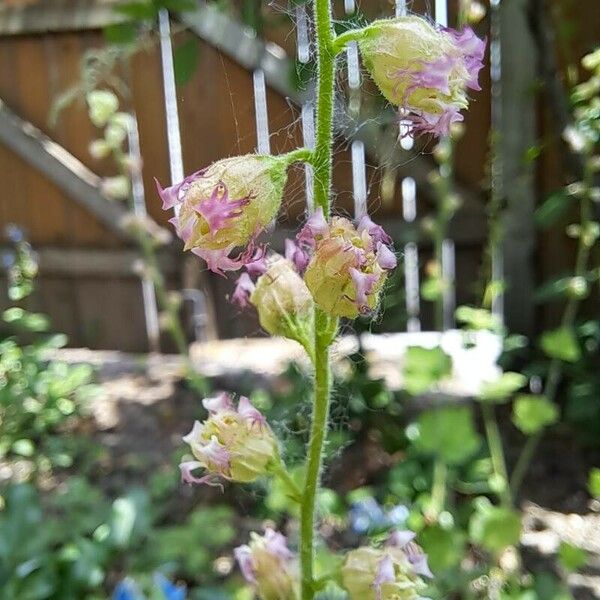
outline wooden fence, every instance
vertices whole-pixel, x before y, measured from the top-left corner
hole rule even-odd
[[[72,344],[137,351],[147,348],[140,285],[132,267],[137,255],[131,242],[117,225],[122,209],[102,198],[98,190],[99,177],[111,174],[111,165],[91,160],[87,144],[97,136],[81,100],[64,110],[54,126],[49,125],[50,109],[61,92],[78,82],[83,55],[104,45],[101,28],[117,19],[108,2],[77,1],[60,3],[32,2],[0,7],[0,224],[13,222],[23,227],[40,256],[42,277],[33,304],[51,315],[55,328],[69,334]],[[489,135],[494,103],[501,108],[497,124],[507,134],[503,137],[505,197],[509,207],[504,265],[510,288],[505,303],[510,322],[525,332],[534,324],[531,296],[535,279],[544,276],[545,261],[537,274],[533,268],[534,234],[531,214],[539,191],[561,182],[555,174],[537,170],[523,158],[547,126],[536,111],[538,99],[531,91],[538,67],[524,1],[513,0],[495,9],[499,20],[498,45],[504,39],[502,54],[492,55],[503,96],[493,99],[489,68],[483,75],[483,86],[466,117],[466,133],[456,148],[457,185],[465,204],[452,223],[450,233],[456,249],[457,303],[473,301],[482,247],[486,236],[485,185],[489,164]],[[199,2],[198,11],[182,15],[182,31],[174,36],[175,45],[194,38],[199,46],[199,61],[192,79],[176,89],[182,152],[186,173],[224,156],[252,151],[262,142],[260,125],[257,134],[255,92],[265,76],[270,150],[283,153],[303,143],[302,104],[308,95],[292,86],[296,32],[291,22],[268,29],[266,43],[256,39],[233,18]],[[415,179],[418,217],[428,213],[433,205],[428,175],[434,165],[430,157],[431,145],[416,144],[412,151],[380,143],[377,129],[347,120],[339,122],[334,179],[336,210],[352,214],[356,197],[358,141],[366,147],[366,185],[368,212],[391,229],[400,247],[418,238],[416,224],[407,219],[402,180]],[[140,51],[120,73],[130,91],[122,103],[137,116],[143,165],[143,180],[149,214],[162,225],[168,217],[160,209],[152,178],[168,183],[170,176],[164,89],[165,73],[158,42]],[[257,325],[238,318],[221,300],[231,283],[205,273],[202,278],[217,313],[216,332],[225,337],[257,332]],[[281,244],[285,231],[297,227],[305,212],[304,171],[297,167],[290,180],[276,238]],[[170,282],[180,288],[184,274],[184,262],[176,247],[160,256]],[[361,7],[374,17],[390,13],[394,8],[371,1]],[[426,239],[419,242],[419,263],[422,267],[431,251]],[[382,176],[389,190],[391,172],[394,191],[381,201]],[[418,316],[424,328],[431,324],[426,303]],[[478,33],[493,35],[486,20]],[[422,13],[427,7],[416,2],[410,8]],[[549,255],[562,252],[554,247],[542,246]],[[392,164],[387,170],[380,166],[384,159]],[[456,4],[450,1],[450,22]]]

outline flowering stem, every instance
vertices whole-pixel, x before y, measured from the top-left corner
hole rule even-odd
[[[317,48],[317,82],[316,131],[315,148],[313,157],[314,177],[314,194],[316,205],[322,207],[325,215],[329,215],[330,209],[330,192],[332,172],[333,113],[334,103],[335,54],[333,47],[333,32],[331,14],[331,0],[314,0],[314,12]]]
[[[352,29],[345,32],[335,37],[333,44],[333,49],[334,55],[339,54],[345,47],[348,43],[353,41],[357,41],[364,37],[368,28],[362,28],[360,29]]]
[[[322,332],[328,328],[329,318],[319,309],[315,309],[315,364],[314,403],[304,489],[302,497],[301,512],[301,543],[300,547],[302,600],[312,600],[314,596],[313,562],[314,558],[314,524],[316,500],[322,463],[323,448],[328,425],[330,390],[329,346],[331,337],[324,338]]]
[[[284,463],[279,458],[279,462],[273,467],[273,473],[278,477],[279,477],[287,489],[292,499],[300,504],[302,497],[302,492],[301,490],[287,470]]]
[[[323,455],[323,450],[328,424],[330,393],[329,347],[333,338],[332,334],[337,325],[322,311],[315,306],[314,321],[314,368],[315,372],[313,413],[301,506],[300,540],[301,600],[313,600],[315,592],[315,582],[313,572],[314,552],[315,508]],[[314,170],[314,191],[315,205],[321,207],[326,218],[330,215],[330,193],[332,173],[333,119],[334,104],[335,52],[333,46],[334,37],[331,14],[331,0],[314,0],[314,13],[317,49],[317,66],[316,134],[315,147],[311,160]]]
[[[282,155],[282,158],[286,158],[288,160],[288,164],[291,164],[295,162],[312,162],[313,152],[306,148],[299,148]]]

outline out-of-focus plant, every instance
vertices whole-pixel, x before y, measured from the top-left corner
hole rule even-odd
[[[132,177],[142,169],[141,158],[127,151],[128,141],[132,132],[134,115],[119,111],[119,98],[110,90],[101,89],[89,92],[87,98],[89,117],[93,124],[102,130],[103,137],[93,140],[89,146],[90,155],[97,160],[112,157],[118,169],[118,174],[104,178],[101,184],[101,190],[109,200],[128,202],[130,213],[120,224],[132,234],[139,246],[143,258],[139,268],[139,276],[153,285],[161,312],[160,321],[171,337],[185,362],[186,376],[194,388],[200,392],[206,392],[206,385],[203,379],[197,374],[190,361],[188,346],[180,317],[181,299],[179,294],[169,291],[163,274],[160,269],[157,253],[160,248],[170,243],[171,235],[145,214],[136,214],[132,188]]]
[[[554,289],[560,289],[566,301],[559,328],[544,332],[540,340],[541,349],[550,361],[542,394],[537,401],[549,406],[554,406],[565,369],[570,365],[580,362],[585,355],[577,335],[576,322],[579,306],[589,296],[592,287],[600,278],[600,269],[596,266],[590,266],[590,257],[600,235],[600,224],[594,216],[594,206],[600,196],[599,190],[595,185],[595,176],[600,170],[600,156],[597,151],[600,140],[600,48],[582,59],[582,67],[591,74],[587,80],[574,87],[571,95],[573,123],[562,133],[571,150],[580,157],[583,167],[582,180],[567,185],[563,195],[572,197],[579,205],[579,221],[567,227],[566,232],[568,236],[577,240],[577,247],[573,274],[553,284]],[[531,432],[513,473],[511,483],[513,492],[518,491],[543,434],[543,427],[539,431]],[[594,385],[592,380],[584,383],[584,389]],[[578,393],[571,388],[571,403]],[[545,209],[543,205],[537,215]]]
[[[69,450],[71,442],[65,434],[73,420],[85,410],[86,403],[96,390],[92,383],[92,369],[85,365],[71,366],[66,363],[49,359],[48,353],[67,344],[66,336],[59,334],[48,334],[50,323],[45,315],[29,311],[22,307],[34,289],[37,266],[36,256],[20,229],[10,224],[5,233],[14,247],[2,258],[7,269],[8,296],[15,304],[2,313],[3,329],[9,334],[0,340],[0,459],[19,460],[17,465],[12,465],[19,471],[21,479],[26,479],[35,471],[49,472],[53,466],[70,466],[72,458]]]

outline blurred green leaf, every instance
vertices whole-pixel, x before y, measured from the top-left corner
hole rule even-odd
[[[451,357],[438,347],[429,349],[417,346],[408,347],[404,358],[403,379],[403,388],[409,393],[413,395],[421,394],[431,389],[433,385],[451,374],[452,366]]]
[[[541,337],[541,346],[546,355],[552,358],[558,359],[567,362],[577,362],[581,357],[581,350],[575,332],[572,328],[562,327],[551,331],[544,332]]]
[[[463,558],[466,544],[466,534],[458,529],[443,529],[438,524],[424,528],[419,534],[419,543],[423,548],[428,556],[429,565],[434,573],[455,567],[459,565]]]
[[[536,210],[534,214],[534,218],[536,223],[540,228],[545,229],[550,227],[557,223],[560,219],[564,217],[573,204],[572,196],[568,195],[564,190],[560,190],[549,195],[546,199]]]
[[[199,46],[196,39],[190,38],[175,48],[174,55],[174,65],[176,81],[178,85],[182,85],[188,82],[195,72],[199,58]]]
[[[558,406],[542,395],[524,395],[518,395],[514,402],[512,419],[515,426],[527,435],[534,435],[546,427],[555,424],[559,418],[559,411]]]
[[[560,563],[565,570],[572,572],[579,570],[586,564],[587,558],[587,552],[583,549],[564,542],[559,546],[558,556]]]
[[[484,504],[479,504],[471,517],[469,525],[469,531],[472,541],[493,553],[499,553],[507,547],[519,544],[521,528],[521,515],[512,509]]]
[[[515,372],[506,372],[501,375],[499,379],[495,381],[489,382],[483,384],[479,395],[479,399],[486,402],[502,403],[506,401],[517,391],[527,383],[527,379],[525,376]]]
[[[116,4],[113,8],[114,11],[121,14],[136,20],[153,20],[157,18],[159,9],[160,7],[156,6],[152,1],[141,0],[139,1],[123,2]]]
[[[477,451],[480,445],[480,437],[476,431],[473,423],[472,410],[468,407],[448,407],[422,412],[417,421],[419,434],[415,441],[415,446],[423,452],[442,457],[446,463],[458,465],[463,463]]]
[[[592,468],[589,474],[588,483],[588,488],[591,495],[595,498],[600,498],[600,468]]]
[[[128,44],[132,43],[137,39],[138,33],[138,28],[136,23],[132,21],[112,24],[104,28],[103,34],[106,41],[111,44]]]

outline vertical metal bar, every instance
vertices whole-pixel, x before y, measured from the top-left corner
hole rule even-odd
[[[302,106],[301,116],[303,140],[304,146],[309,149],[314,149],[315,141],[314,106],[313,101],[307,101]],[[307,210],[310,215],[314,211],[314,200],[313,193],[314,171],[312,165],[306,162],[304,166],[305,172],[306,198]]]
[[[412,332],[420,331],[421,327],[420,318],[419,262],[418,257],[418,248],[415,242],[409,242],[404,247],[404,262],[406,309],[408,317],[407,324],[407,331]],[[401,183],[403,220],[408,223],[414,222],[417,216],[416,195],[416,182],[411,176],[403,179]]]
[[[351,145],[351,152],[353,183],[354,216],[357,221],[367,214],[367,196],[366,175],[365,152],[364,143],[359,140],[354,140]],[[358,47],[357,42],[349,42],[346,47],[347,65],[348,84],[351,94],[360,94],[361,80]],[[347,15],[354,14],[356,9],[355,0],[345,0],[344,4],[344,8]],[[359,110],[359,102],[357,102],[357,108],[354,110]],[[349,109],[351,113],[353,109]]]
[[[163,84],[167,130],[167,135],[171,182],[173,184],[181,181],[184,177],[184,172],[181,141],[174,66],[170,27],[169,12],[165,9],[161,9],[159,13],[159,22],[160,44],[163,79]]]
[[[442,277],[444,284],[444,288],[442,296],[442,307],[443,321],[442,326],[444,330],[454,327],[454,313],[456,305],[455,272],[455,247],[454,242],[446,238],[442,242],[441,257],[440,257]],[[435,18],[437,23],[443,27],[448,27],[448,15],[447,0],[435,0]]]
[[[305,64],[309,62],[310,58],[310,43],[308,23],[308,17],[305,3],[301,3],[296,6],[295,16],[296,14],[297,46],[297,53],[298,59],[301,64]]]
[[[148,277],[143,276],[141,281],[146,330],[150,351],[155,352],[160,352],[160,332],[156,294],[153,282]],[[133,211],[136,217],[145,218],[147,214],[143,179],[140,168],[133,168],[131,172]],[[136,165],[141,165],[141,155],[138,126],[135,114],[131,114],[128,124],[128,143],[129,153]]]
[[[367,192],[366,177],[365,152],[364,143],[359,140],[354,140],[351,147],[352,161],[353,189],[354,201],[354,218],[358,221],[367,214]]]
[[[455,286],[456,272],[456,263],[455,246],[454,241],[445,238],[442,243],[442,258],[441,256],[442,277],[445,284],[443,292],[443,326],[444,330],[450,329],[454,327],[454,315],[456,307],[456,290]]]
[[[435,0],[435,19],[437,23],[443,27],[448,27],[448,21],[447,0]]]
[[[309,19],[305,4],[301,3],[296,8],[297,44],[297,53],[298,59],[301,64],[307,64],[310,60],[310,42]],[[302,134],[304,147],[313,150],[315,143],[314,101],[308,100],[301,106],[301,112]],[[305,187],[306,205],[308,214],[312,214],[314,210],[313,186],[314,178],[313,166],[308,163],[304,163],[305,177]]]
[[[257,152],[260,154],[270,154],[270,148],[268,116],[265,75],[263,69],[256,69],[253,74],[254,99],[255,111],[255,117],[257,141]]]
[[[408,13],[407,12],[406,0],[396,0],[395,5],[395,12],[397,17],[400,16],[404,16]]]

